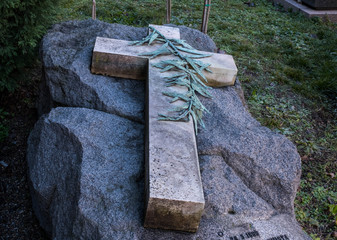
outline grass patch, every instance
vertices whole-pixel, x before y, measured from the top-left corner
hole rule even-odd
[[[303,173],[301,187],[295,202],[297,219],[311,236],[317,239],[334,239],[333,234],[337,231],[335,206],[337,202],[336,192],[337,158],[337,102],[337,29],[335,24],[326,23],[319,19],[308,19],[299,14],[287,12],[278,6],[273,6],[271,2],[266,0],[254,0],[255,7],[248,7],[243,0],[213,0],[209,22],[208,33],[220,49],[234,56],[239,70],[238,78],[242,81],[246,97],[251,113],[264,125],[286,136],[297,145],[303,164]],[[150,23],[159,24],[165,24],[165,1],[147,0],[132,1],[128,0],[99,0],[97,4],[97,18],[102,21],[137,26],[146,26]],[[200,29],[202,13],[202,2],[182,0],[172,2],[172,23]],[[62,0],[61,9],[57,18],[61,21],[73,19],[87,19],[91,17],[91,0]]]

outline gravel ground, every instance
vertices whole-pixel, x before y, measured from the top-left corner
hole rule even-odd
[[[15,240],[28,239],[32,240],[39,239],[48,239],[47,235],[42,229],[33,213],[31,199],[29,189],[27,173],[27,165],[25,157],[27,146],[27,138],[37,119],[35,106],[35,102],[38,90],[38,85],[41,74],[41,68],[38,64],[33,69],[29,69],[29,74],[28,79],[34,80],[22,85],[22,87],[13,93],[0,94],[0,108],[9,113],[8,115],[9,135],[4,142],[0,142],[0,240],[7,240],[11,239]]]

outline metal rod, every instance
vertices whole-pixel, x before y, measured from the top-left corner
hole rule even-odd
[[[204,32],[204,26],[206,21],[205,20],[207,7],[205,6],[207,6],[207,2],[209,1],[205,0],[204,1],[204,5],[202,19],[201,32]]]
[[[95,20],[96,20],[96,2],[97,1],[93,0],[92,13],[92,19]]]
[[[166,19],[166,23],[169,24],[170,23],[171,15],[171,0],[168,0],[166,1],[167,5],[167,10]]]
[[[207,34],[208,23],[209,19],[211,4],[211,0],[208,0],[206,16],[206,20],[205,24],[204,33]]]

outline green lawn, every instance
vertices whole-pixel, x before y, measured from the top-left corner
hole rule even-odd
[[[333,235],[337,230],[336,216],[337,210],[337,139],[337,33],[336,25],[317,19],[308,19],[299,14],[284,11],[280,6],[274,6],[268,0],[254,0],[255,7],[248,7],[245,3],[249,0],[213,0],[212,2],[208,33],[220,49],[234,56],[239,70],[239,77],[245,91],[245,96],[251,112],[262,124],[278,132],[282,133],[295,143],[302,158],[303,170],[301,186],[295,202],[297,219],[303,227],[313,238],[322,239],[334,239]],[[97,0],[97,18],[102,21],[137,26],[146,26],[150,23],[159,24],[165,23],[166,1],[146,0],[133,1],[129,0]],[[182,1],[172,1],[172,23],[200,29],[203,5],[203,1]],[[59,21],[74,19],[86,19],[91,17],[91,0],[62,0],[60,12],[58,17]]]

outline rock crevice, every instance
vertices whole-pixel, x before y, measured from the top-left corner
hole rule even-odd
[[[40,220],[41,225],[50,233],[60,231],[61,237],[67,238],[72,236],[72,226],[74,223],[76,212],[73,207],[77,205],[80,190],[79,186],[80,182],[80,172],[82,160],[82,145],[81,141],[76,134],[72,133],[70,129],[63,125],[56,122],[51,122],[46,118],[43,117],[36,125],[29,139],[30,144],[27,157],[29,169],[29,173],[31,180],[31,186],[33,201],[33,206],[35,213]],[[38,149],[30,149],[35,146],[38,146]],[[40,154],[44,158],[37,158]],[[44,174],[38,172],[43,170]],[[58,228],[62,228],[61,232]]]

